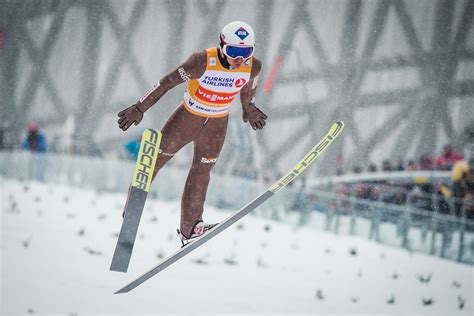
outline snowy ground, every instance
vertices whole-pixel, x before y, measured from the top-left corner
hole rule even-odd
[[[339,236],[310,229],[300,229],[250,216],[244,219],[190,255],[129,293],[116,295],[112,293],[153,266],[163,257],[176,250],[179,243],[174,233],[179,217],[179,203],[148,200],[128,274],[108,271],[120,224],[125,194],[100,194],[96,192],[36,183],[21,183],[0,178],[1,232],[1,315],[15,315],[32,314],[41,315],[62,314],[66,315],[127,314],[139,315],[147,313],[220,315],[225,314],[342,314],[441,315],[473,315],[473,267],[391,248],[353,237]],[[204,219],[212,223],[228,216],[228,212],[207,208]]]

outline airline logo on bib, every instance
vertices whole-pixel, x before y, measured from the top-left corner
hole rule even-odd
[[[235,87],[240,88],[245,85],[245,84],[247,81],[247,80],[243,78],[240,78],[236,80],[235,83]]]
[[[218,87],[232,87],[235,79],[233,78],[228,78],[216,76],[204,76],[204,77],[200,82],[207,85]]]

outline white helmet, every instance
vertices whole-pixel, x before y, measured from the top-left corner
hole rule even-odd
[[[255,35],[253,29],[247,23],[239,21],[233,21],[226,25],[222,30],[220,34],[220,44],[223,51],[226,56],[234,59],[241,57],[245,59],[250,58],[253,54],[255,43]]]

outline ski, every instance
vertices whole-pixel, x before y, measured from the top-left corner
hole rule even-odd
[[[153,173],[157,158],[162,135],[161,132],[152,129],[148,129],[143,132],[140,144],[139,152],[133,176],[128,199],[125,207],[125,211],[123,221],[110,267],[110,271],[127,272],[137,233],[146,198],[149,190]]]
[[[279,191],[304,172],[307,167],[312,164],[317,157],[340,135],[344,128],[344,123],[341,121],[334,123],[326,134],[317,145],[313,147],[309,153],[304,156],[289,172],[272,185],[266,191],[219,224],[202,236],[187,245],[165,259],[160,263],[147,272],[114,293],[114,294],[125,293],[130,291],[185,256],[211,239],[239,220],[266,201],[268,199]]]

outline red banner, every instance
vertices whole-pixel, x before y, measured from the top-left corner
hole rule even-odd
[[[4,34],[3,30],[0,30],[0,49],[4,48],[3,47],[4,38]]]

